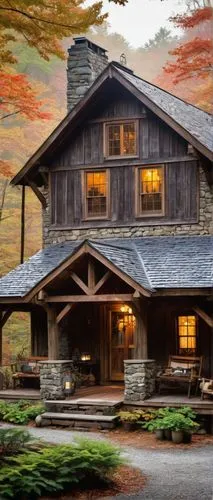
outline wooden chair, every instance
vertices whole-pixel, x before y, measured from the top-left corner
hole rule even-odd
[[[213,397],[213,379],[209,379],[203,378],[202,377],[200,385],[201,393],[201,400],[203,400],[205,396],[208,396]]]
[[[170,355],[169,358],[168,366],[161,375],[157,377],[158,386],[158,390],[159,394],[163,385],[172,385],[170,386],[185,384],[188,386],[188,398],[191,394],[191,389],[193,385],[196,387],[195,394],[197,394],[202,367],[202,356],[198,357],[192,356],[186,356]]]
[[[44,361],[48,359],[49,358],[45,357],[34,356],[27,359],[28,360],[23,360],[12,364],[11,367],[13,374],[12,373],[13,384],[13,388],[15,391],[17,382],[18,380],[22,386],[24,385],[24,381],[29,380],[35,381],[39,384],[40,379],[39,362],[40,361]]]

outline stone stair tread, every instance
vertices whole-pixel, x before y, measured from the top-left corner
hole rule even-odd
[[[72,413],[46,412],[42,414],[42,418],[51,419],[72,420],[82,420],[86,421],[103,422],[112,422],[118,418],[117,416],[113,415],[114,416],[96,415],[92,415],[77,413]]]
[[[94,405],[103,406],[116,406],[122,403],[123,403],[123,399],[116,401],[107,401],[109,400],[104,401],[103,399],[75,399],[71,400],[45,400],[45,403],[50,404],[61,405],[63,404],[64,406],[77,405],[88,406],[86,405],[96,406]]]

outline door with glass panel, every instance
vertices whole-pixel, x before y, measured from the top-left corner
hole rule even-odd
[[[110,346],[111,354],[110,358],[111,362],[111,370],[110,368],[111,375],[110,377],[112,381],[122,381],[124,378],[124,359],[132,359],[134,356],[134,351],[135,321],[135,317],[132,313],[132,309],[128,306],[121,306],[119,310],[111,311],[111,335]]]

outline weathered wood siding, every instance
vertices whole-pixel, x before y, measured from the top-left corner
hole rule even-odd
[[[198,167],[196,161],[182,161],[184,162],[165,163],[165,216],[159,217],[145,218],[145,223],[152,221],[162,223],[165,221],[172,221],[176,222],[187,221],[196,221],[198,210]],[[52,224],[59,226],[71,226],[88,225],[88,221],[83,221],[82,195],[81,170],[63,170],[51,173],[51,198]],[[110,168],[110,220],[113,225],[124,222],[128,222],[132,223],[137,220],[137,224],[142,221],[143,217],[136,218],[135,209],[135,198],[137,194],[135,191],[135,180],[136,170],[134,166],[118,167]],[[109,221],[90,221],[89,225],[108,225]]]
[[[125,223],[142,225],[142,224],[170,222],[196,222],[198,217],[198,166],[196,160],[187,161],[187,142],[183,139],[140,103],[136,99],[126,96],[119,99],[110,101],[96,109],[84,125],[78,129],[72,137],[67,139],[67,145],[61,151],[50,166],[51,206],[51,223],[57,227],[100,227]],[[164,217],[142,218],[136,218],[135,210],[136,202],[135,183],[136,167],[147,164],[158,163],[165,165],[165,213]],[[86,168],[108,168],[110,181],[110,215],[108,221],[84,221],[82,203],[82,184],[81,179],[82,173]],[[104,158],[104,122],[115,119],[134,118],[138,120],[139,127],[138,158],[131,158],[111,160]]]

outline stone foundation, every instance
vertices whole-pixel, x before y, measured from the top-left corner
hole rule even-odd
[[[61,400],[65,399],[64,388],[64,377],[67,372],[71,373],[73,369],[73,361],[69,360],[64,361],[60,360],[48,361],[43,361],[39,363],[40,369],[40,391],[41,399]]]
[[[133,401],[139,401],[147,399],[155,392],[155,383],[156,365],[154,360],[124,360],[124,381],[125,385],[124,396],[124,402]]]

